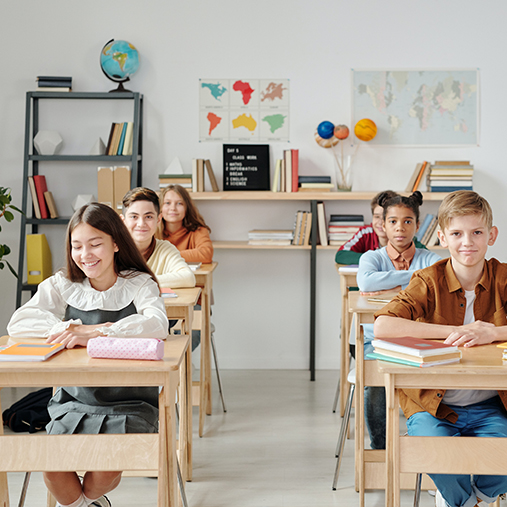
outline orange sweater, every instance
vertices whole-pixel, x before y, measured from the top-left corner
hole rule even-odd
[[[182,227],[174,233],[168,233],[165,229],[163,232],[164,239],[168,240],[179,250],[181,255],[186,262],[194,262],[211,263],[213,256],[213,247],[208,230],[202,226],[195,231],[189,231],[184,227]]]

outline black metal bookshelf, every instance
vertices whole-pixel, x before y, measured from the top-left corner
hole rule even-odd
[[[26,97],[24,154],[22,194],[22,203],[21,208],[24,213],[21,218],[19,250],[18,277],[16,300],[16,308],[21,305],[23,291],[29,291],[33,295],[37,289],[36,285],[26,283],[25,264],[26,234],[37,234],[39,226],[54,225],[66,225],[71,217],[62,217],[54,219],[38,219],[33,216],[33,209],[29,189],[28,176],[39,175],[39,163],[54,161],[128,163],[131,167],[131,188],[142,185],[143,96],[136,92],[109,93],[97,92],[49,92],[37,91],[35,92],[27,92]],[[39,130],[39,101],[48,99],[55,100],[128,100],[133,101],[133,136],[132,155],[111,156],[103,155],[37,155],[34,149],[33,139]]]

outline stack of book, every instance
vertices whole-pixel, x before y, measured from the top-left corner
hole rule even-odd
[[[364,224],[364,215],[344,214],[331,214],[328,226],[329,245],[336,246],[340,246],[347,242]]]
[[[189,191],[192,191],[192,174],[159,174],[159,189],[162,190],[171,185],[179,185]]]
[[[451,192],[459,190],[473,190],[473,165],[468,161],[437,161],[431,167],[427,176],[427,185],[428,191],[435,192]]]
[[[299,176],[299,187],[298,191],[303,192],[329,192],[333,189],[333,185],[331,182],[331,176]]]
[[[191,179],[192,186],[191,188],[192,192],[205,192],[205,177],[204,168],[206,167],[213,192],[218,192],[219,190],[217,182],[209,159],[192,159],[192,172]]]
[[[439,228],[437,215],[431,214],[427,214],[421,223],[420,227],[415,236],[418,241],[424,245],[428,247],[435,246],[439,244],[438,236],[438,232]]]
[[[284,150],[282,159],[277,159],[276,164],[275,171],[272,183],[271,190],[274,192],[298,192],[299,156],[299,149],[287,149],[289,150]]]
[[[447,345],[440,341],[431,340],[411,337],[405,337],[401,338],[394,338],[374,339],[372,343],[374,348],[374,353],[367,354],[367,358],[376,359],[418,367],[428,367],[432,366],[459,362],[461,357],[461,352],[457,346]]]
[[[58,218],[59,217],[55,202],[52,193],[48,190],[46,180],[44,175],[35,175],[33,176],[28,176],[30,192],[31,194],[35,218],[40,219]]]
[[[69,92],[72,90],[72,77],[50,76],[37,76],[36,80],[37,84],[37,91],[46,91]]]
[[[132,155],[133,141],[133,122],[124,122],[122,123],[112,123],[106,148],[106,155],[112,156],[123,155]]]
[[[297,211],[295,217],[295,221],[292,244],[297,246],[308,245],[310,240],[311,235],[312,223],[312,213],[305,211]]]
[[[293,236],[293,230],[251,230],[248,234],[249,239],[248,244],[252,245],[273,246],[289,246],[292,244]]]

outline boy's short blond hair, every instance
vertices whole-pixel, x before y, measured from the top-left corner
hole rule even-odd
[[[491,208],[487,200],[475,192],[464,190],[460,190],[451,193],[446,196],[439,207],[438,216],[439,225],[442,231],[448,226],[451,219],[457,217],[472,215],[481,215],[486,225],[490,230],[493,225],[493,216]]]

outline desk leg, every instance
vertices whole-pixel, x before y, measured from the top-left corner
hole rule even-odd
[[[176,430],[175,417],[175,394],[177,387],[179,371],[171,371],[163,387],[159,396],[159,464],[158,487],[158,507],[178,507],[178,501],[177,464],[175,434]]]
[[[7,472],[0,472],[0,507],[9,507],[9,496],[8,491]],[[3,427],[0,423],[0,438],[4,434]],[[0,401],[0,414],[2,413],[1,400]],[[0,388],[0,394],[2,389]]]
[[[205,378],[206,400],[206,415],[212,415],[212,399],[211,376],[211,324],[210,320],[211,312],[211,292],[212,282],[210,277],[208,285],[204,294],[203,302],[204,302],[203,308],[204,312],[203,326],[204,330],[206,350],[205,359]]]
[[[205,414],[210,415],[212,410],[211,397],[211,350],[210,327],[210,304],[209,283],[208,287],[204,287],[201,296],[202,317],[201,320],[201,348],[200,371],[199,404],[199,436],[203,437]]]
[[[348,288],[342,276],[340,279],[340,285],[342,298],[341,333],[340,341],[341,339],[340,376],[340,401],[339,399],[340,413],[341,417],[344,416],[347,394],[347,378],[349,370],[349,355],[348,346],[349,334],[348,332],[350,327],[349,323],[348,300]]]
[[[356,381],[355,395],[357,400],[355,417],[356,423],[356,464],[357,484],[356,489],[358,489],[360,497],[360,507],[364,507],[365,483],[365,466],[364,462],[365,458],[364,439],[365,416],[364,411],[364,338],[363,329],[361,323],[360,315],[358,313],[355,320],[356,328]]]
[[[386,396],[386,491],[386,500],[385,498],[386,507],[393,507],[399,505],[400,499],[399,451],[399,402],[398,393],[394,387],[394,379],[392,375],[385,374]]]

